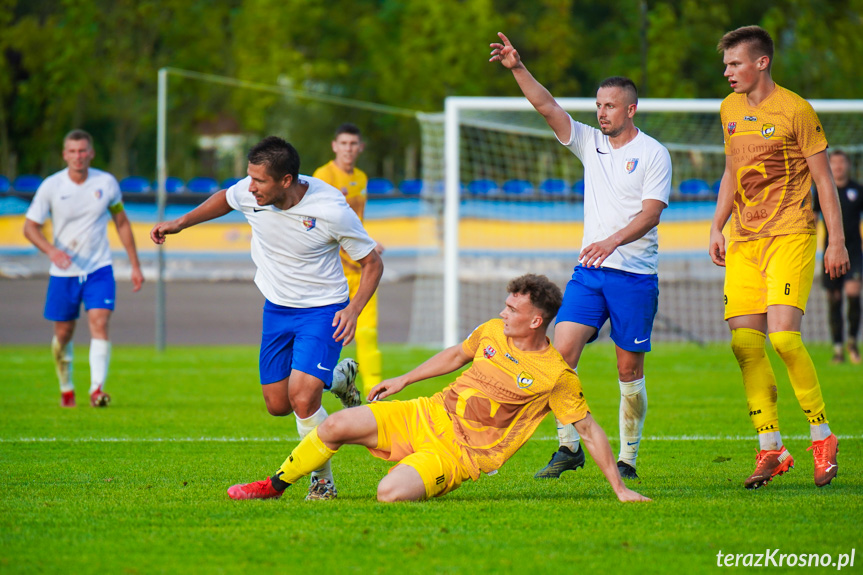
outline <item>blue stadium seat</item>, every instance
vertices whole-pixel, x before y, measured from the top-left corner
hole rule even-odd
[[[222,190],[223,189],[227,189],[231,187],[241,180],[241,178],[227,178],[223,180],[222,181],[220,185]]]
[[[0,194],[5,194],[10,190],[11,186],[9,179],[6,176],[0,175]]]
[[[36,192],[42,181],[41,177],[37,175],[21,175],[16,177],[12,184],[12,188],[17,192],[25,192],[27,193]]]
[[[420,196],[423,190],[423,181],[419,179],[410,179],[408,180],[404,180],[399,184],[399,188],[400,192],[404,195],[415,196]]]
[[[470,182],[467,187],[469,193],[473,195],[487,195],[500,193],[500,189],[495,181],[488,179],[478,179]]]
[[[718,195],[720,186],[721,184],[721,179],[715,181],[711,187],[711,191],[714,195]]]
[[[215,179],[207,177],[194,177],[187,182],[186,187],[189,192],[200,194],[211,194],[219,190],[219,184]]]
[[[186,191],[185,184],[181,178],[175,177],[167,177],[165,186],[166,188],[166,193],[181,193]],[[158,190],[158,180],[155,180],[152,185],[153,191]]]
[[[583,198],[584,196],[585,185],[583,180],[579,180],[573,184],[571,189],[574,195],[579,198]]]
[[[540,184],[539,188],[542,193],[548,195],[553,195],[562,196],[567,194],[570,188],[564,179],[551,178],[545,180]]]
[[[374,196],[391,195],[395,193],[395,187],[391,181],[385,178],[372,178],[368,180],[367,187],[367,194],[370,196]]]
[[[699,179],[688,179],[681,182],[679,186],[679,191],[682,196],[691,197],[705,197],[710,195],[711,193],[710,187],[706,181]]]
[[[504,182],[503,187],[503,192],[508,195],[523,196],[534,194],[534,188],[532,182],[525,180],[515,179]]]
[[[129,176],[122,179],[119,183],[120,189],[122,193],[143,193],[150,192],[153,190],[148,179],[140,176]]]

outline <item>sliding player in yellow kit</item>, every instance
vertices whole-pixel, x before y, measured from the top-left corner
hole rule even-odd
[[[801,325],[815,270],[816,230],[810,189],[814,180],[830,237],[824,256],[824,269],[832,279],[845,274],[849,267],[838,196],[826,155],[827,142],[822,126],[811,105],[796,94],[776,84],[771,77],[774,47],[770,34],[758,26],[748,26],[726,33],[718,44],[725,66],[725,75],[733,91],[722,103],[720,111],[725,142],[726,164],[710,234],[710,255],[715,264],[726,267],[725,292],[725,317],[732,333],[731,347],[740,366],[751,419],[758,434],[760,446],[754,473],[744,481],[745,488],[758,488],[792,468],[795,462],[781,440],[778,420],[776,379],[765,350],[766,334],[785,366],[798,401],[809,423],[814,459],[814,482],[819,487],[829,484],[837,473],[838,440],[829,428],[824,402],[815,368],[801,338]],[[731,216],[727,251],[722,229]]]
[[[550,343],[545,333],[561,305],[562,291],[544,276],[529,274],[512,280],[507,287],[509,294],[500,317],[479,325],[465,341],[442,351],[408,373],[382,382],[370,391],[371,404],[343,410],[332,415],[301,441],[271,479],[233,486],[227,490],[232,500],[279,498],[285,489],[328,461],[343,444],[363,445],[376,457],[397,463],[378,485],[377,499],[384,502],[421,500],[444,495],[468,479],[477,480],[481,474],[497,471],[530,437],[550,410],[561,422],[574,424],[590,453],[621,501],[646,501],[650,500],[624,486],[605,432],[591,417],[578,377]],[[471,366],[447,387],[430,398],[423,397],[407,401],[375,402],[398,392],[412,383],[453,372],[472,362]]]
[[[359,128],[350,122],[339,126],[331,143],[335,158],[317,169],[312,175],[341,190],[349,204],[363,223],[367,196],[367,175],[354,164],[364,148]],[[355,336],[359,373],[361,377],[363,390],[366,394],[381,381],[382,366],[381,355],[378,345],[378,329],[377,292],[376,291],[359,316]],[[348,284],[351,298],[353,298],[359,286],[360,274],[360,265],[349,257],[343,249],[340,253],[343,268]],[[383,252],[383,248],[379,243],[375,249],[379,255]]]

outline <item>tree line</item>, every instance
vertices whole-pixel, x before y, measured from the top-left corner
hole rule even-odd
[[[669,98],[720,98],[729,92],[716,42],[727,29],[757,23],[770,31],[777,45],[774,79],[807,98],[861,98],[863,79],[856,68],[863,53],[863,0],[783,0],[706,2],[627,0],[607,4],[584,0],[409,0],[47,0],[0,0],[0,174],[49,173],[61,167],[60,137],[75,126],[89,130],[96,138],[97,164],[120,177],[131,174],[155,176],[157,69],[172,67],[420,111],[441,111],[445,96],[520,96],[510,74],[487,63],[489,44],[500,30],[509,36],[536,77],[558,96],[592,96],[599,80],[611,75],[627,75],[639,84],[642,96]],[[208,170],[195,141],[200,133],[239,132],[257,138],[277,129],[296,135],[306,172],[328,158],[331,131],[345,119],[363,123],[370,151],[364,162],[372,173],[401,176],[414,170],[410,157],[418,144],[417,130],[391,117],[318,106],[292,107],[279,94],[218,88],[206,83],[186,82],[178,85],[170,104],[170,172],[187,178]]]

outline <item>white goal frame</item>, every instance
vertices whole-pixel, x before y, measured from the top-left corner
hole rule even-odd
[[[443,250],[444,254],[444,298],[443,343],[446,348],[460,342],[458,319],[459,301],[459,208],[461,188],[460,183],[460,120],[462,111],[471,110],[500,111],[533,111],[533,106],[523,97],[449,97],[445,99],[444,134],[445,185]],[[643,112],[675,112],[716,113],[718,135],[720,99],[655,99],[645,98],[639,100],[638,109]],[[863,100],[809,100],[817,113],[863,112]],[[596,109],[595,98],[560,98],[556,101],[568,112],[589,112]]]

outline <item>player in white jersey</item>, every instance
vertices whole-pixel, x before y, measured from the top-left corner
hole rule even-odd
[[[339,190],[318,179],[299,174],[300,158],[293,145],[272,135],[253,147],[248,156],[248,177],[228,189],[217,192],[195,209],[175,220],[158,224],[151,231],[151,239],[158,244],[164,243],[167,235],[227,214],[233,209],[242,212],[252,227],[251,254],[257,268],[255,283],[266,299],[263,314],[263,330],[259,364],[263,396],[269,413],[278,417],[294,413],[299,434],[303,438],[327,417],[321,404],[322,390],[328,389],[335,393],[346,407],[361,404],[360,394],[354,384],[357,364],[352,360],[338,361],[341,347],[353,341],[358,316],[377,288],[383,269],[382,262],[371,239]],[[308,499],[331,499],[337,495],[328,463],[313,474]],[[361,277],[355,297],[351,301],[339,254],[340,246],[361,266]]]
[[[506,36],[499,32],[501,43],[492,43],[491,61],[497,61],[511,71],[524,95],[545,119],[561,143],[569,148],[583,162],[585,175],[584,221],[585,229],[579,262],[566,289],[554,332],[554,345],[575,370],[585,345],[596,338],[599,330],[607,320],[611,320],[611,338],[615,342],[621,395],[619,417],[621,449],[618,459],[618,469],[623,478],[638,478],[635,468],[647,407],[644,372],[644,354],[649,351],[653,324],[658,305],[658,225],[662,211],[668,205],[672,173],[670,155],[662,145],[636,128],[633,120],[637,107],[637,88],[631,80],[621,77],[608,78],[601,83],[597,92],[597,114],[600,130],[574,121],[552,96],[529,72]],[[548,465],[536,474],[536,478],[558,478],[563,471],[583,467],[585,459],[575,427],[558,423],[559,448]]]
[[[108,220],[113,219],[120,239],[130,260],[133,291],[140,291],[143,280],[130,223],[124,211],[118,183],[112,175],[89,167],[94,155],[91,136],[82,130],[74,130],[64,137],[63,158],[68,167],[46,178],[39,187],[25,216],[24,236],[52,260],[44,317],[54,322],[52,351],[61,391],[61,407],[72,407],[76,405],[72,376],[73,336],[82,301],[85,305],[91,337],[89,360],[91,373],[90,402],[93,407],[105,407],[110,401],[110,397],[104,390],[110,358],[109,323],[111,313],[115,306],[116,287],[113,274],[111,252],[107,234]],[[53,243],[49,242],[43,231],[43,225],[49,217],[52,221]]]

